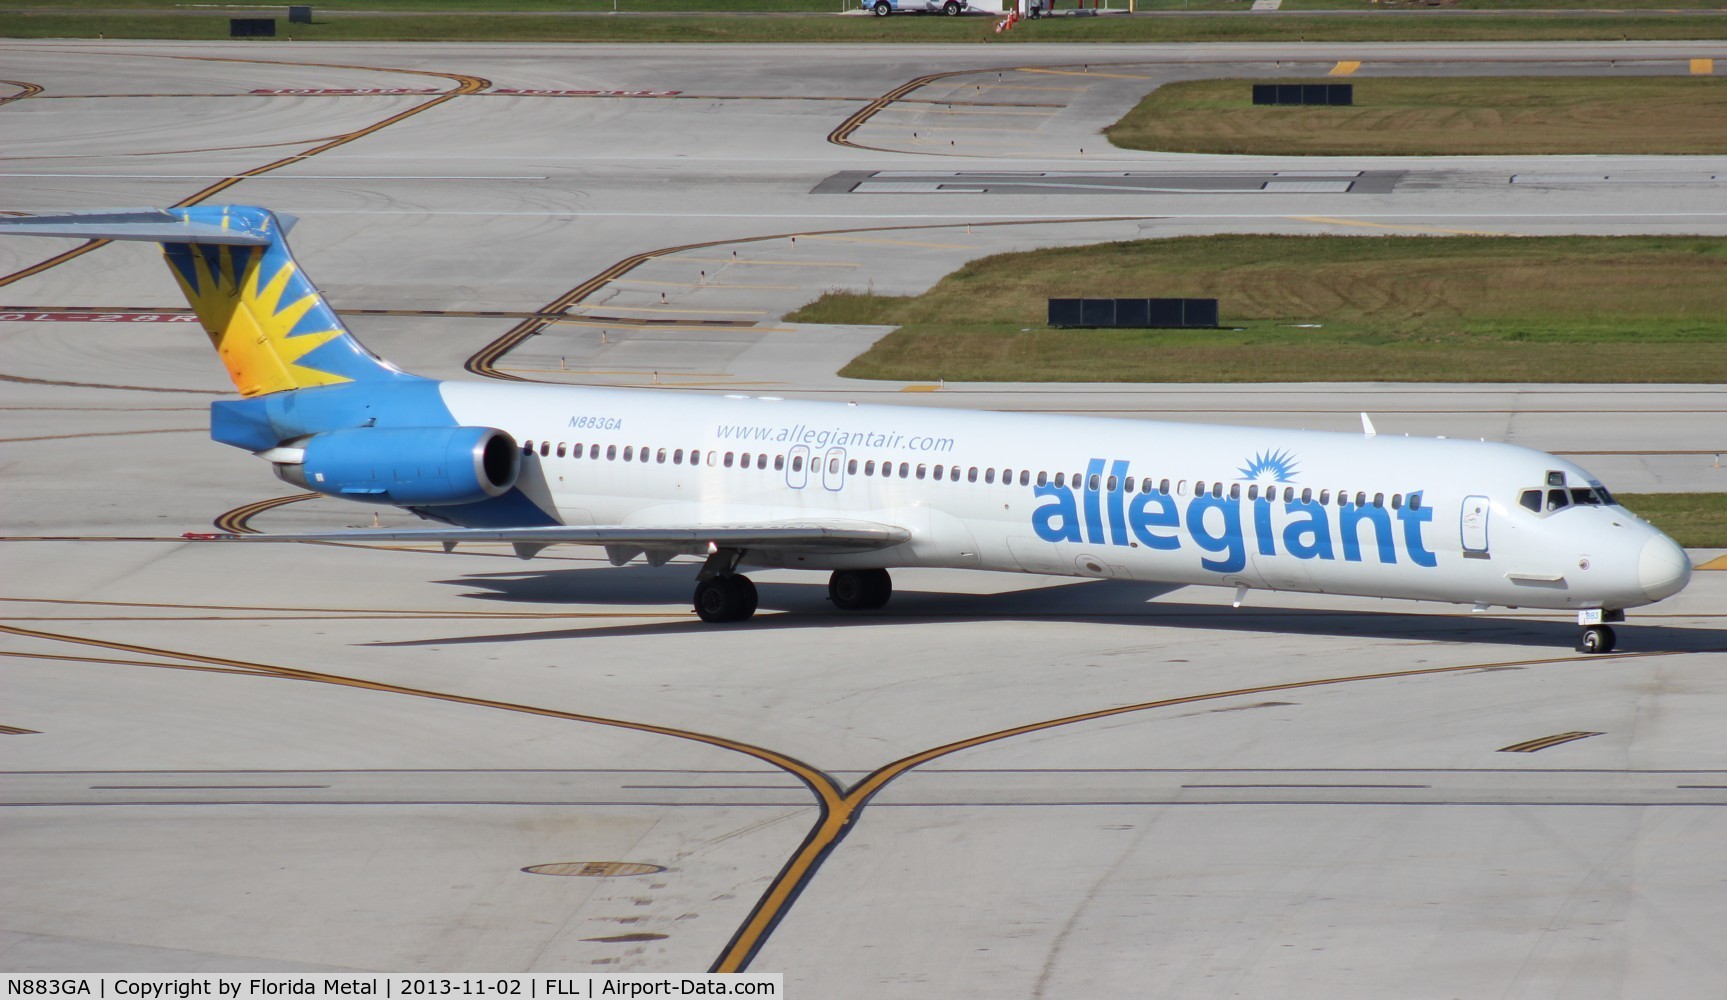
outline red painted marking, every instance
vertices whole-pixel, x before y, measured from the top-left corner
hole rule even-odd
[[[139,323],[198,323],[196,315],[185,313],[112,312],[104,313],[64,312],[15,312],[0,312],[0,322],[54,322]]]
[[[445,93],[435,88],[262,88],[251,91],[252,95],[275,96],[331,96],[380,95],[424,95]]]
[[[500,95],[529,96],[595,96],[618,97],[668,97],[680,95],[682,91],[646,91],[598,90],[561,90],[539,89],[495,88],[488,93]]]

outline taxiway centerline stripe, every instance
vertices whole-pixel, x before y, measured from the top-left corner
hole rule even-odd
[[[215,518],[213,522],[215,527],[222,531],[237,534],[256,534],[260,531],[249,526],[250,519],[263,512],[285,505],[319,498],[323,495],[313,492],[308,492],[256,501],[228,511]]]
[[[811,877],[855,822],[857,815],[874,795],[894,779],[920,765],[960,751],[1022,735],[1159,708],[1273,692],[1399,678],[1427,676],[1502,668],[1577,662],[1581,655],[1394,671],[1275,684],[1166,699],[1084,713],[1007,729],[943,745],[891,762],[845,790],[843,798],[817,828],[765,894],[709,971],[716,972],[743,972]],[[1594,657],[1635,658],[1680,654],[1665,652],[1599,654]]]
[[[0,624],[0,632],[51,642],[61,642],[186,661],[194,665],[222,667],[250,672],[257,676],[302,680],[356,689],[591,724],[682,739],[753,757],[797,777],[816,799],[825,813],[840,800],[837,782],[826,773],[798,759],[767,748],[716,735],[646,723],[419,688],[314,671],[138,645],[69,634],[41,631]],[[179,670],[182,664],[160,663],[149,666]]]
[[[0,80],[0,83],[19,88],[21,92],[4,98],[0,98],[0,106],[13,102],[37,96],[44,90],[41,86],[24,81]]]
[[[490,86],[490,81],[471,76],[420,70],[380,70],[375,67],[362,67],[204,56],[168,56],[190,60],[255,64],[261,63],[355,69],[377,72],[399,72],[455,80],[459,84],[456,89],[365,127],[342,135],[307,150],[219,181],[170,206],[180,208],[193,206],[247,179],[273,171],[354,141],[461,96],[477,92]],[[111,240],[96,239],[0,278],[0,288],[81,256],[108,244]]]

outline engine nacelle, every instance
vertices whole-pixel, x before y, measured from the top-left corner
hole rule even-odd
[[[298,444],[303,455],[299,464],[276,463],[276,474],[284,480],[316,492],[346,499],[403,506],[430,506],[474,503],[504,494],[514,487],[520,470],[520,452],[512,436],[498,429],[481,427],[446,428],[361,428],[319,433]]]

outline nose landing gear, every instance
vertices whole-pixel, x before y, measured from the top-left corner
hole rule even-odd
[[[1623,610],[1592,609],[1579,612],[1579,623],[1583,628],[1576,649],[1584,654],[1602,654],[1612,652],[1616,644],[1616,633],[1609,623],[1623,623],[1625,619]]]

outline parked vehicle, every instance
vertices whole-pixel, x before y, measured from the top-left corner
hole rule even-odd
[[[861,6],[871,10],[875,16],[884,17],[894,13],[939,13],[949,16],[955,16],[967,11],[969,6],[966,0],[861,0]]]

